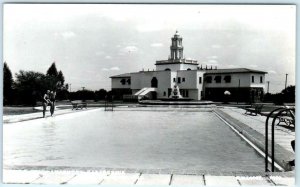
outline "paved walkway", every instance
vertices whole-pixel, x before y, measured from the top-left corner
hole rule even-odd
[[[264,185],[268,186],[281,185],[290,186],[295,184],[295,180],[294,177],[277,175],[267,176],[233,176],[199,175],[166,174],[131,173],[126,173],[119,171],[80,171],[52,171],[30,170],[4,170],[3,181],[4,183],[33,184],[74,184],[97,185],[119,184],[126,185],[195,185],[216,186],[214,185],[223,186],[231,186]]]
[[[267,117],[259,115],[255,116],[249,115],[245,115],[245,110],[240,108],[232,107],[224,107],[226,108],[221,108],[221,110],[229,115],[234,118],[237,119],[251,128],[258,132],[264,136],[265,136],[265,122]],[[286,128],[282,126],[275,126],[275,142],[283,147],[292,153],[294,153],[291,146],[291,141],[295,139],[295,131],[291,129]],[[269,126],[270,124],[269,131],[269,138],[271,138],[271,120],[269,120]]]
[[[42,118],[42,110],[39,112],[37,112],[28,114],[10,115],[4,115],[3,118],[3,122],[4,124],[20,122],[25,121],[31,120],[38,119]],[[80,109],[76,110],[68,109],[56,109],[54,115],[53,115],[54,117],[60,115],[72,113],[85,111],[95,109],[97,108],[89,108],[87,109]],[[46,114],[46,118],[50,117],[51,118],[49,109],[48,111],[47,109]]]

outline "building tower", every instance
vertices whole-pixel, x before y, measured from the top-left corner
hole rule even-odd
[[[156,70],[159,71],[164,70],[169,71],[188,70],[196,70],[198,66],[198,64],[196,60],[189,59],[185,59],[183,56],[183,51],[184,47],[182,45],[182,38],[179,34],[177,30],[174,35],[171,39],[170,54],[167,60],[160,60],[156,61]]]
[[[183,59],[183,53],[182,38],[179,34],[177,30],[176,32],[172,38],[171,39],[172,42],[170,48],[170,55],[169,60],[174,60],[174,61],[178,60]]]

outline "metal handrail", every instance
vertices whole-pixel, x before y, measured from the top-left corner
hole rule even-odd
[[[265,171],[268,172],[268,155],[269,157],[268,148],[268,127],[269,118],[277,111],[278,111],[277,115],[276,113],[272,121],[272,125],[271,142],[272,147],[271,167],[271,171],[274,172],[275,170],[275,132],[274,134],[275,128],[275,124],[277,117],[281,115],[284,112],[289,112],[289,113],[293,119],[294,120],[295,120],[294,109],[293,109],[286,106],[284,107],[282,107],[274,109],[267,117],[265,125]]]

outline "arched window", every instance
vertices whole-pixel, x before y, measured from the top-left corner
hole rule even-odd
[[[189,67],[187,70],[191,70]]]
[[[165,71],[172,71],[168,68],[166,68]]]
[[[156,88],[157,88],[158,84],[158,81],[156,77],[153,77],[151,81],[151,87]]]

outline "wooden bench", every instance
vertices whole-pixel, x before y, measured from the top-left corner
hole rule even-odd
[[[72,107],[73,107],[72,110],[76,109],[77,111],[80,107],[80,109],[87,108],[87,103],[86,102],[78,101],[71,101]]]
[[[256,117],[257,114],[260,114],[263,107],[263,104],[255,104],[250,107],[248,108],[245,108],[246,111],[245,114],[248,114],[253,115],[253,113]]]

